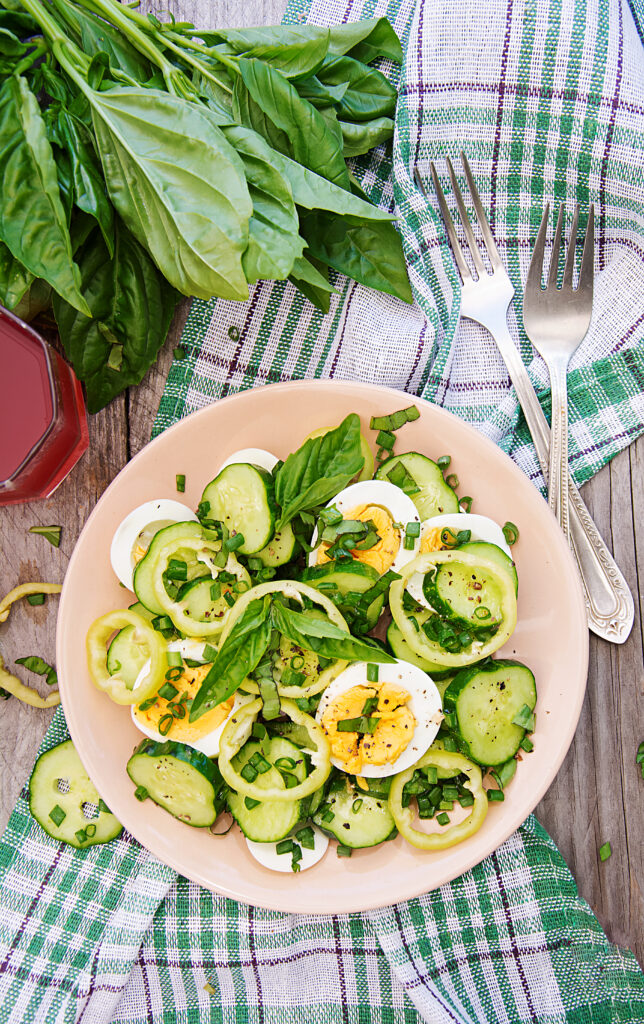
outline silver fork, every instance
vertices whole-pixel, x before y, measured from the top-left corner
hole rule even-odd
[[[507,325],[507,311],[514,295],[514,289],[498,251],[466,157],[460,155],[492,272],[488,271],[482,258],[452,165],[448,159],[450,179],[470,252],[477,274],[474,279],[464,256],[435,168],[431,163],[432,178],[447,233],[462,282],[461,311],[462,315],[483,325],[494,338],[507,368],[531,434],[542,471],[547,479],[550,441],[549,426]],[[631,631],[634,615],[633,599],[625,580],[601,537],[569,473],[567,483],[570,506],[570,526],[573,552],[580,570],[586,600],[589,628],[598,635],[613,642],[623,643]],[[414,174],[421,193],[426,194],[417,167]]]
[[[594,258],[594,206],[590,207],[577,289],[572,288],[579,209],[576,205],[568,244],[562,286],[557,288],[558,265],[562,236],[564,209],[560,204],[546,289],[542,289],[542,276],[550,206],[546,204],[528,273],[524,295],[523,318],[526,334],[546,363],[550,375],[552,402],[550,455],[549,462],[549,504],[569,541],[569,508],[567,482],[568,468],[568,424],[567,371],[569,360],[587,333],[592,315]]]

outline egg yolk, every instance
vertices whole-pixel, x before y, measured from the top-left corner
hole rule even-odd
[[[363,767],[393,764],[405,750],[412,738],[417,721],[407,705],[412,696],[406,689],[384,682],[378,686],[354,686],[328,705],[322,716],[322,724],[330,740],[332,756],[343,764],[344,769],[350,774],[360,775]],[[343,720],[361,717],[367,698],[378,697],[378,705],[368,717],[377,717],[379,721],[373,733],[361,733],[338,730],[338,723]]]
[[[171,681],[178,694],[169,700],[158,695],[152,705],[145,710],[136,705],[134,713],[136,718],[150,729],[160,733],[159,724],[164,715],[173,714],[170,705],[176,706],[180,698],[185,694],[185,700],[194,698],[210,668],[211,664],[191,668],[185,666],[181,676]],[[173,717],[169,730],[162,734],[172,739],[188,743],[201,739],[216,729],[230,713],[234,703],[234,696],[226,700],[192,723],[188,720],[188,711],[183,718]]]
[[[372,567],[381,575],[388,571],[397,556],[401,542],[401,532],[394,525],[394,521],[388,511],[381,506],[373,505],[361,505],[343,514],[345,520],[357,520],[363,522],[372,521],[380,538],[375,545],[366,550],[353,549],[351,553],[355,560]],[[324,544],[320,546],[317,558],[318,565],[328,561],[327,551],[328,545]]]
[[[425,532],[420,543],[419,553],[429,553],[442,550],[446,547],[441,540],[442,528],[436,527]]]

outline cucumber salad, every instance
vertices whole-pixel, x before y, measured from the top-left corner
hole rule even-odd
[[[448,473],[449,458],[404,451],[404,425],[420,415],[415,406],[372,420],[362,434],[359,416],[352,412],[337,426],[317,430],[283,461],[259,448],[241,450],[214,470],[195,512],[178,500],[158,499],[133,510],[117,528],[110,551],[114,572],[137,600],[94,621],[86,638],[91,681],[112,700],[126,707],[142,737],[125,767],[140,801],[150,800],[183,822],[220,833],[237,823],[254,857],[270,869],[296,872],[318,863],[333,840],[338,857],[400,835],[419,850],[440,850],[465,840],[481,827],[492,801],[501,800],[522,756],[531,750],[537,692],[531,670],[519,662],[493,657],[516,628],[518,579],[510,548],[519,531],[471,512],[472,498],[457,497],[458,479]]]

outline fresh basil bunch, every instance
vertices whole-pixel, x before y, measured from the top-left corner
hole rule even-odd
[[[401,45],[388,20],[380,18],[335,27],[287,26],[207,32],[174,20],[165,23],[111,0],[0,0],[0,302],[27,319],[52,306],[66,353],[87,388],[88,408],[93,413],[146,373],[165,338],[175,305],[181,295],[246,300],[249,284],[261,279],[289,280],[322,311],[330,307],[329,267],[366,285],[412,301],[400,238],[389,215],[366,200],[345,162],[392,137],[396,90],[369,62],[378,58],[402,61]]]

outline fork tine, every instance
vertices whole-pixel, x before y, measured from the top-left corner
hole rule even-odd
[[[501,258],[492,234],[486,214],[473,178],[470,166],[465,153],[461,151],[460,156],[472,200],[483,237],[490,262],[493,268],[496,269],[503,266]]]
[[[445,196],[438,177],[433,161],[430,166],[434,189],[437,196],[442,217],[455,260],[462,280],[464,282],[472,277],[468,266],[465,260],[446,201]]]
[[[579,205],[576,203],[570,235],[568,243],[566,261],[564,270],[563,287],[572,289],[576,242],[579,214]]]
[[[547,285],[549,287],[557,287],[557,282],[559,259],[563,226],[564,204],[560,204],[551,257],[550,267]]]
[[[451,160],[447,157],[447,162],[451,183],[460,217],[465,233],[470,253],[479,277],[487,274],[471,224],[471,223],[455,173]]]
[[[578,289],[585,289],[590,288],[592,291],[594,272],[594,204],[590,204],[583,252],[578,283]]]
[[[541,291],[543,264],[545,249],[545,242],[549,219],[550,211],[549,201],[546,205],[535,244],[530,264],[526,281],[525,296],[526,300],[528,291]]]

